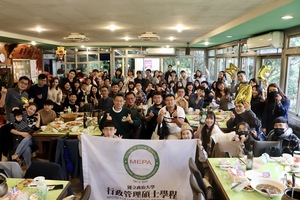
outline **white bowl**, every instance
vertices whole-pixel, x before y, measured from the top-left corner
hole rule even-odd
[[[279,189],[280,192],[277,194],[275,194],[270,191],[271,196],[273,197],[282,196],[286,188],[286,186],[280,182],[276,180],[264,178],[258,178],[260,179],[255,179],[251,180],[250,184],[254,190],[255,190],[259,193],[265,196],[268,196],[268,194],[264,192],[260,191],[262,190],[257,189],[257,186],[260,184],[265,184],[270,185]]]
[[[45,130],[47,126],[41,126],[41,130],[44,131],[45,131]]]
[[[296,163],[292,164],[290,166],[291,171],[295,171],[296,172],[300,171],[300,165]]]
[[[73,127],[72,127],[71,131],[73,132],[77,132],[79,128],[79,126],[75,126]]]

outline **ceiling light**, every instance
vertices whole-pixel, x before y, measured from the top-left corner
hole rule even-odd
[[[41,32],[44,30],[40,27],[37,27],[36,26],[35,31],[40,33]]]
[[[37,44],[35,43],[37,42],[33,41],[30,43],[35,46]]]
[[[209,42],[204,42],[204,45],[207,46],[209,45]]]
[[[281,19],[288,20],[289,19],[293,19],[293,16],[289,15],[285,15],[287,16],[282,16]]]
[[[169,40],[172,41],[174,40],[174,37],[171,36],[170,38],[169,36]]]
[[[166,48],[169,48],[169,45],[166,45]]]
[[[183,28],[184,29],[182,25],[177,25],[176,28],[177,32],[182,32]]]
[[[124,39],[125,41],[129,41],[130,38],[126,36]]]
[[[111,25],[106,28],[112,31],[116,30],[118,28],[116,27],[118,26],[112,25]]]
[[[81,44],[81,48],[84,48],[86,46],[82,45]]]
[[[232,37],[231,35],[229,35],[225,37],[229,38],[233,38]]]

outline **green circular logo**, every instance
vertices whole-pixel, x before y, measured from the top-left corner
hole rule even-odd
[[[123,160],[124,166],[128,174],[132,177],[138,180],[144,180],[148,179],[154,175],[158,171],[160,163],[159,157],[156,151],[152,148],[146,145],[135,145],[127,150],[124,156]]]

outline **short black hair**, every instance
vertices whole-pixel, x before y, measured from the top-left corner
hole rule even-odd
[[[121,92],[117,93],[114,97],[114,99],[117,97],[122,97],[124,100],[124,96],[123,93],[119,93]]]
[[[111,84],[111,88],[112,87],[116,85],[118,86],[118,83],[115,83],[115,82]]]
[[[200,86],[197,87],[197,91],[199,89],[205,91],[205,87],[200,85]]]
[[[99,72],[99,70],[97,69],[93,69],[92,73],[93,72]]]
[[[76,75],[76,70],[75,69],[71,69],[69,72],[69,73],[74,72]]]
[[[162,96],[162,93],[159,91],[155,91],[152,93],[152,97],[156,96],[154,95],[158,96]]]
[[[242,74],[246,75],[246,72],[241,70],[242,71],[238,71],[237,74],[238,76],[238,74]]]
[[[24,80],[28,80],[26,81],[30,82],[30,79],[26,76],[21,76],[19,79],[19,81]]]
[[[146,69],[146,71],[150,71],[151,73],[151,69]]]
[[[201,84],[203,83],[207,83],[205,84],[209,85],[208,81],[202,81]]]
[[[45,74],[39,74],[38,79],[39,80],[43,79],[47,79],[47,75]]]
[[[126,93],[125,96],[126,97],[132,94],[134,97],[136,96],[134,92],[130,91]]]
[[[103,85],[103,86],[100,87],[100,92],[101,90],[101,89],[106,88],[108,90],[109,90],[108,86]]]
[[[69,94],[69,97],[73,95],[75,95],[77,98],[77,93],[73,92]]]
[[[47,99],[47,101],[46,99],[43,105],[54,105],[54,103],[51,99]]]
[[[175,96],[172,94],[167,94],[165,97],[165,99],[169,97],[173,97],[175,100]]]
[[[12,111],[12,112],[14,116],[14,117],[22,115],[22,110],[20,109],[16,109]]]
[[[112,127],[116,128],[114,121],[110,120],[107,120],[103,122],[102,130],[106,127]]]

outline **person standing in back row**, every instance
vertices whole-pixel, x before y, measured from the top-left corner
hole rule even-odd
[[[47,76],[48,75],[43,74],[40,74],[38,77],[38,83],[34,85],[29,88],[28,93],[30,99],[33,99],[33,102],[38,106],[38,110],[44,109],[43,108],[44,102],[46,101],[48,94]]]

